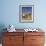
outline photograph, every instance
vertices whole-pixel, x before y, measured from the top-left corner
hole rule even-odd
[[[34,20],[33,21],[34,17],[33,19],[34,15],[34,5],[20,5],[19,10],[20,10],[19,13],[20,18],[20,22],[33,22]]]

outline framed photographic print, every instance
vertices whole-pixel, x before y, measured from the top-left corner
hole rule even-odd
[[[34,5],[20,5],[19,8],[19,18],[20,22],[25,22],[26,23],[35,21],[34,20]]]

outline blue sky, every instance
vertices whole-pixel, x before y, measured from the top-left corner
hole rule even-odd
[[[26,12],[32,12],[32,7],[22,7],[22,11],[23,13]]]

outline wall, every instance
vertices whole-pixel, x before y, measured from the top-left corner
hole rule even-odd
[[[9,25],[9,24],[13,24],[16,28],[34,28],[38,27],[42,28],[46,33],[46,20],[45,22],[46,18],[46,7],[45,3],[46,5],[46,0],[0,0],[0,32],[3,26],[3,29],[5,27]],[[22,4],[24,5],[27,4],[25,5],[30,4],[28,5],[34,4],[34,23],[20,23],[19,20],[19,5],[21,5]]]
[[[27,28],[31,27],[29,28],[34,27],[39,27],[39,25],[42,27],[46,28],[46,21],[45,23],[46,17],[46,8],[45,3],[46,5],[46,0],[43,1],[43,0],[42,1],[41,3],[41,0],[2,0],[0,1],[1,3],[1,8],[0,21],[0,26],[2,24],[6,26],[10,24],[12,24],[17,28]],[[19,5],[21,4],[25,4],[23,5],[28,4],[30,4],[28,5],[34,4],[34,23],[20,23],[19,20]]]

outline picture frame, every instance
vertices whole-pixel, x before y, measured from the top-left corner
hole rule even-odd
[[[19,5],[19,21],[22,22],[27,23],[34,22],[34,5]]]

